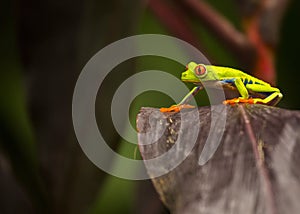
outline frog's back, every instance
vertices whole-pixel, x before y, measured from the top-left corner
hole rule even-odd
[[[207,66],[209,70],[214,72],[218,77],[219,80],[228,79],[237,78],[237,77],[241,78],[243,82],[248,82],[246,83],[265,85],[269,85],[269,84],[261,80],[243,72],[237,69],[226,67],[216,66],[210,65],[208,66]]]

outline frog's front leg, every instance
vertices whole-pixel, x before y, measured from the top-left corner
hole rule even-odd
[[[163,112],[178,112],[182,109],[189,108],[194,108],[194,106],[187,104],[191,99],[193,97],[204,87],[201,86],[196,86],[185,96],[179,104],[173,105],[171,107],[167,108],[160,108],[160,111]]]

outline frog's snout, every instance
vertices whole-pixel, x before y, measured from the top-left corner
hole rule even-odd
[[[181,80],[185,82],[191,81],[190,75],[189,75],[188,71],[186,71],[182,73],[181,76]]]
[[[183,72],[181,75],[181,80],[185,81],[189,79],[188,73],[187,72]]]
[[[199,82],[199,79],[189,70],[186,71],[181,74],[181,80],[185,82],[191,82],[196,83],[194,82]]]

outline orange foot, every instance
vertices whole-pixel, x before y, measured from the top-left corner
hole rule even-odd
[[[160,108],[160,112],[178,112],[182,110],[183,109],[187,109],[194,108],[196,107],[191,105],[185,104],[181,104],[183,105],[172,105],[171,107],[167,108]]]
[[[244,103],[253,104],[257,102],[255,100],[251,98],[247,99],[241,98],[236,98],[232,99],[223,101],[223,104],[228,104],[232,105],[238,103]]]

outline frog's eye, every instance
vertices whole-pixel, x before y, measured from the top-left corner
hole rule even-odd
[[[194,70],[195,74],[198,76],[202,76],[206,75],[207,71],[205,66],[200,64],[201,65],[197,65]]]

